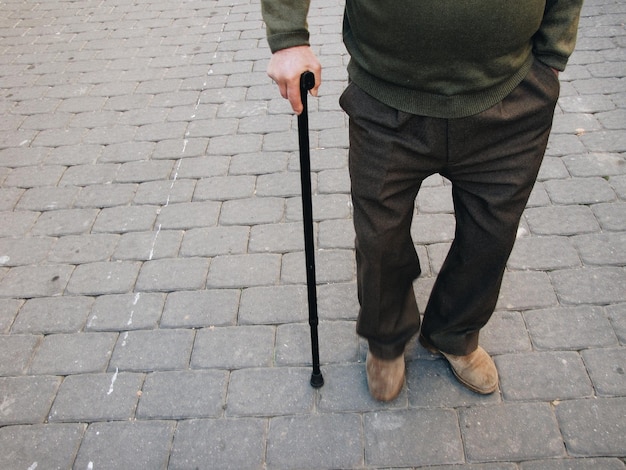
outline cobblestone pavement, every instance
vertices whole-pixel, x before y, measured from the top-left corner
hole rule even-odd
[[[257,0],[0,0],[0,409],[0,468],[4,469],[379,468],[415,468],[503,470],[624,469],[626,454],[626,227],[626,3],[621,0],[587,0],[582,17],[578,47],[562,80],[562,92],[547,156],[522,224],[495,315],[480,340],[494,356],[502,378],[498,393],[484,398],[458,386],[445,363],[415,344],[408,348],[407,385],[394,403],[382,404],[369,399],[363,369],[365,346],[354,333],[357,310],[347,156],[347,122],[336,101],[346,82],[347,56],[341,42],[341,1],[314,1],[310,17],[313,43],[325,67],[320,98],[310,100],[310,112],[322,369],[327,383],[319,391],[309,387],[310,360],[295,118],[265,73],[269,55]],[[431,177],[418,197],[413,234],[426,273],[415,285],[422,308],[453,234],[454,224],[448,183]]]

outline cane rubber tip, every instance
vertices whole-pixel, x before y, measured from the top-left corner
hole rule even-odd
[[[324,385],[324,381],[323,377],[321,373],[317,374],[316,373],[312,373],[310,383],[313,388],[319,388],[323,386]]]
[[[301,88],[308,91],[312,89],[315,85],[315,77],[313,73],[309,71],[305,72],[301,75]]]

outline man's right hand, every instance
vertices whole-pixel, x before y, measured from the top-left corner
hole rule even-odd
[[[270,78],[278,85],[280,93],[283,98],[288,99],[294,112],[299,115],[303,110],[300,93],[300,78],[303,72],[309,71],[313,73],[315,77],[315,85],[311,90],[312,96],[317,96],[319,87],[321,83],[321,65],[318,59],[309,46],[298,46],[276,51],[272,56],[269,63],[267,72]]]

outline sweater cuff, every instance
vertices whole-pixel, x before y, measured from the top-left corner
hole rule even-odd
[[[276,52],[280,50],[298,46],[309,46],[309,33],[306,31],[296,31],[298,32],[283,33],[275,34],[267,37],[268,44],[272,53]]]

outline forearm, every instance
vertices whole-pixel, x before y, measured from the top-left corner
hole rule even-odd
[[[534,37],[534,54],[540,60],[556,70],[564,70],[569,57],[573,51],[575,46],[582,0],[548,0],[543,20],[539,30]]]
[[[268,43],[272,52],[292,47],[298,46],[309,45],[309,35],[307,23],[307,16],[310,4],[310,0],[261,0],[262,13],[265,24]]]

